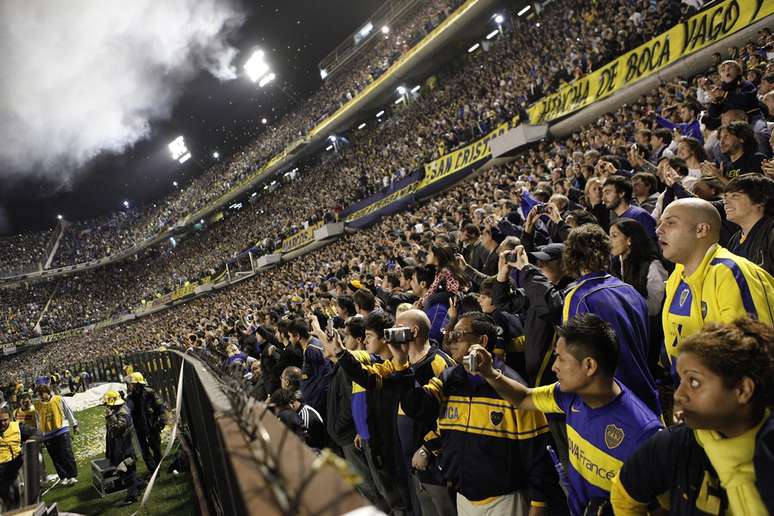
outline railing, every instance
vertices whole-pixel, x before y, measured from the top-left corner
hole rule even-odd
[[[182,447],[188,453],[192,466],[192,480],[200,513],[222,515],[245,514],[295,516],[332,516],[346,513],[368,505],[343,478],[349,473],[341,459],[335,458],[327,450],[317,455],[275,417],[266,404],[245,394],[243,379],[239,373],[225,367],[221,358],[203,351],[158,350],[70,364],[67,368],[74,372],[87,370],[95,381],[121,381],[124,365],[131,365],[135,371],[141,371],[149,384],[165,401],[168,407],[175,407],[179,395],[181,404],[178,418]],[[177,386],[182,373],[182,389],[178,393]]]

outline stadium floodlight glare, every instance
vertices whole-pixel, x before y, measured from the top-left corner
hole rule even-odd
[[[412,92],[410,93],[415,93],[419,91],[421,87],[422,86],[418,85],[414,87],[410,90]]]
[[[220,155],[218,151],[214,151],[212,155],[214,159],[219,159]]]
[[[363,37],[367,36],[373,29],[373,25],[370,21],[364,26],[359,30],[359,33],[362,38]]]
[[[476,43],[468,49],[468,53],[472,53],[476,51],[480,46],[480,44],[478,43]]]
[[[540,27],[540,23],[538,21],[536,24],[536,27],[540,28],[538,27]]]
[[[501,14],[497,14],[494,16],[494,20],[498,25],[503,23],[504,21],[504,16]]]
[[[200,224],[204,224],[204,219],[200,219]]]
[[[253,192],[251,195],[251,197],[253,197],[257,196],[257,192]]]
[[[390,30],[389,26],[385,25],[381,27],[381,32],[386,35],[387,34],[389,34]]]
[[[379,111],[376,115],[377,118],[382,117],[380,116],[384,115],[385,111],[384,110],[380,110],[382,111]]]
[[[174,187],[178,187],[178,183],[177,181],[173,181],[173,183],[172,183]]]
[[[528,12],[530,10],[531,6],[531,5],[528,4],[517,13],[517,16],[521,16]]]
[[[270,68],[265,59],[265,53],[260,49],[255,51],[244,65],[244,69],[251,81],[255,83],[260,81],[269,75],[270,75]]]
[[[320,69],[320,75],[321,79],[325,79],[328,75],[328,72],[324,69]]]
[[[359,125],[358,125],[357,129],[360,130],[366,127],[366,123],[364,122]]]
[[[63,216],[60,214],[58,214],[57,217],[57,219],[61,221],[62,219],[63,221]]]
[[[171,154],[172,158],[180,163],[183,163],[192,157],[187,147],[183,136],[179,136],[167,145]]]
[[[398,104],[404,101],[404,97],[400,97],[393,103],[397,105]]]
[[[328,151],[332,150],[333,149],[333,145],[328,145],[330,146],[327,146],[325,150]]]
[[[489,40],[495,37],[499,32],[500,31],[496,29],[489,33],[486,37],[487,40]]]
[[[267,125],[267,120],[266,118],[262,118],[261,121],[261,123],[265,125],[266,123]]]
[[[129,202],[126,200],[123,201],[123,205],[125,208],[129,208]]]
[[[403,86],[399,86],[397,89],[398,94],[403,95],[405,95],[406,91],[406,88]]]
[[[271,82],[277,77],[274,73],[270,73],[264,77],[258,82],[258,86],[262,88]]]

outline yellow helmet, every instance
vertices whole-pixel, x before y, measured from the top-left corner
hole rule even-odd
[[[102,398],[103,404],[110,407],[123,405],[125,401],[121,397],[118,392],[114,391],[107,391]]]
[[[147,383],[144,378],[143,374],[140,372],[132,372],[129,376],[129,382],[127,383],[134,384],[139,384],[146,385]]]

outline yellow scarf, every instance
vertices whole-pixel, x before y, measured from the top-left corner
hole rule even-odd
[[[761,427],[770,415],[768,410],[762,420],[753,428],[739,436],[731,438],[724,438],[716,432],[711,430],[694,430],[694,434],[698,443],[702,446],[711,463],[718,475],[721,485],[727,494],[729,505],[729,514],[738,515],[766,515],[767,511],[755,484],[756,477],[753,461],[756,436]]]

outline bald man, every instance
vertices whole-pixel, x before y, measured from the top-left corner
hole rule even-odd
[[[669,367],[676,385],[680,380],[675,371],[674,364],[682,342],[686,337],[700,332],[707,322],[729,323],[745,315],[769,324],[774,323],[774,279],[764,269],[749,261],[732,253],[718,244],[721,224],[720,215],[711,203],[697,198],[675,200],[664,211],[657,229],[657,237],[665,258],[676,264],[675,269],[667,281],[666,294],[662,315],[665,343],[664,365]]]

